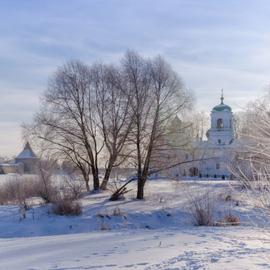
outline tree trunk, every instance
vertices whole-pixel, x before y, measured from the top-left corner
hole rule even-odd
[[[93,169],[92,167],[93,182],[93,186],[95,191],[98,191],[100,189],[100,185],[99,178],[98,169],[96,168]]]
[[[101,187],[102,190],[106,190],[107,189],[107,185],[109,180],[113,165],[112,167],[112,164],[109,164],[105,172],[105,174],[102,182]]]
[[[85,186],[88,193],[90,191],[89,182],[89,173],[88,173],[84,170],[81,168],[81,172],[83,176],[84,182],[85,180]]]
[[[86,189],[88,193],[90,191],[89,182],[89,176],[87,179],[85,178]]]
[[[137,186],[137,199],[141,200],[144,199],[144,187],[145,181],[142,179],[138,179]]]

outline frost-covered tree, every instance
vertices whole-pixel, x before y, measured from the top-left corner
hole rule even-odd
[[[270,156],[270,92],[264,96],[249,104],[246,109],[241,115],[239,133],[240,138],[241,136],[241,146],[238,148],[234,164],[232,166],[232,170],[236,178],[240,180],[243,184],[245,186],[249,188],[256,193],[259,193],[264,196],[257,196],[257,198],[261,198],[264,206],[269,206],[270,200]]]

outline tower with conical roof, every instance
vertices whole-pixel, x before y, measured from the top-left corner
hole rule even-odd
[[[18,164],[23,164],[24,169],[24,173],[30,173],[30,174],[35,172],[35,169],[37,165],[38,160],[39,160],[38,158],[32,149],[29,143],[30,142],[27,142],[24,147],[24,148],[20,153],[15,159],[15,163]]]
[[[232,143],[234,139],[233,119],[233,115],[231,107],[225,104],[224,105],[224,100],[223,89],[221,95],[220,101],[221,100],[220,104],[217,105],[212,109],[211,114],[211,127],[208,132],[208,141],[213,144],[216,145],[228,145]]]

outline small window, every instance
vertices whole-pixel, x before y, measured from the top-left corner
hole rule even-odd
[[[217,128],[223,128],[223,120],[222,119],[218,119],[217,122]]]
[[[189,155],[187,154],[185,154],[185,159],[188,160],[189,159]]]
[[[218,139],[218,144],[221,144],[221,139]]]
[[[220,164],[218,162],[216,165],[216,169],[219,170],[220,168]]]

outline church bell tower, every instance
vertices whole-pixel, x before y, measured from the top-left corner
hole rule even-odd
[[[231,107],[225,104],[224,105],[224,100],[223,89],[221,95],[220,101],[221,100],[220,104],[214,107],[211,112],[211,127],[208,131],[207,133],[208,137],[208,140],[211,144],[218,145],[222,146],[231,144],[233,142],[234,138],[233,119],[233,115]]]

